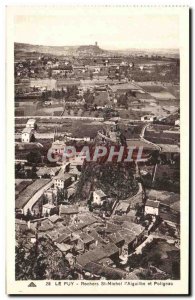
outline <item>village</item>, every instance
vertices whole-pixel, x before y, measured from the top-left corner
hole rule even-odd
[[[105,54],[101,50],[96,41],[95,45],[79,48],[79,55],[46,55],[35,51],[22,54],[16,46],[15,55],[15,201],[16,245],[16,279],[86,279],[90,280],[105,279],[180,279],[180,273],[180,128],[178,59],[159,56],[138,55],[130,56]],[[114,161],[88,162],[85,154],[79,154],[83,146],[87,146],[91,149],[103,145],[109,148],[113,146],[143,148],[142,161],[133,160],[127,163]],[[78,152],[73,156],[63,161],[60,154],[64,151],[64,146],[74,146]],[[49,149],[52,154],[51,159],[47,158]],[[36,272],[40,267],[42,271]]]

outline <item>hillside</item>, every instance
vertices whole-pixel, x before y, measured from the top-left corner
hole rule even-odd
[[[138,184],[134,177],[135,171],[134,166],[121,163],[108,163],[100,164],[89,162],[91,163],[86,164],[82,170],[77,189],[75,200],[85,200],[89,198],[90,191],[97,189],[101,189],[109,196],[114,198],[125,199],[130,196],[134,195],[138,190]]]
[[[97,55],[105,53],[107,51],[101,50],[99,46],[95,45],[91,45],[71,46],[50,46],[38,45],[34,45],[23,43],[15,43],[14,45],[15,55],[20,54],[18,53],[33,52],[54,55],[63,55],[67,56],[72,55],[76,56],[84,54],[91,55]]]

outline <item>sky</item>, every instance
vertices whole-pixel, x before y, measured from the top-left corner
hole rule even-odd
[[[179,19],[177,15],[162,14],[160,11],[155,14],[136,14],[127,9],[102,9],[86,7],[81,9],[69,9],[58,11],[58,14],[55,14],[55,10],[40,14],[31,13],[15,16],[14,29],[14,36],[15,42],[27,43],[39,45],[58,46],[85,45],[93,44],[97,41],[100,48],[109,50],[137,48],[139,49],[170,48],[179,48]]]

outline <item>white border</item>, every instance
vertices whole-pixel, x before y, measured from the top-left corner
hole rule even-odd
[[[180,182],[182,182],[186,181],[188,184],[188,168],[186,168],[186,167],[188,163],[188,138],[187,127],[185,127],[186,133],[183,137],[183,141],[186,145],[182,144],[181,149],[183,149],[182,152],[183,155],[182,160],[182,164],[184,169],[185,167],[185,175],[182,171],[183,177],[183,181]],[[186,77],[182,79],[187,83],[189,82],[188,77],[188,70],[185,68],[189,66],[185,65],[185,66],[181,64],[181,77]],[[12,135],[11,131],[13,130],[13,122],[11,125],[10,121],[7,128],[7,140],[11,139],[12,141]],[[188,102],[185,102],[185,117],[183,117],[183,124],[187,124],[186,119],[188,116]],[[185,99],[188,99],[188,90],[184,88],[182,89],[181,87],[181,93]],[[188,252],[188,248],[187,246],[188,242],[186,239],[184,243],[186,251],[184,252],[187,259]],[[13,156],[12,149],[10,153],[10,146],[9,148],[9,156],[8,163],[10,163]],[[186,217],[188,217],[188,209],[184,202],[184,206],[183,206]],[[188,232],[188,227],[184,228],[182,227],[183,232],[182,234],[186,236],[186,232]],[[183,33],[188,39],[188,35],[185,33],[189,31],[188,30],[187,28],[183,28]],[[187,50],[184,46],[183,53],[183,54],[186,58],[188,61],[188,57],[186,57]],[[9,104],[8,107],[9,111],[9,115],[12,114],[12,107],[11,109]],[[187,198],[186,195],[187,188],[185,192],[181,197]],[[7,218],[11,215],[10,210],[8,210],[7,213]],[[186,276],[186,272],[184,271],[183,266],[185,268],[187,266],[183,265],[182,269],[185,273],[185,277]],[[7,98],[10,95],[8,89],[7,91]],[[39,3],[40,5],[40,1],[35,1],[32,3]],[[9,223],[13,221],[9,217]],[[10,240],[10,232],[8,229],[9,238]],[[10,175],[9,177],[8,175],[8,181],[6,182],[9,182]],[[51,3],[52,2],[48,0],[47,3]],[[116,3],[114,0],[111,4]],[[71,0],[71,4],[75,3],[75,0],[73,3]],[[184,43],[185,46],[187,44],[187,40],[186,39],[186,44]],[[9,168],[9,164],[7,168],[8,170]],[[9,197],[9,195],[7,199],[11,199]],[[9,50],[10,48],[11,50],[10,45],[9,45]],[[10,160],[10,156],[11,154],[11,158]],[[90,3],[92,3],[91,0]],[[45,0],[43,3],[44,4]],[[181,119],[182,121],[182,116]],[[175,291],[177,290],[176,288]],[[9,44],[9,40],[8,43]]]

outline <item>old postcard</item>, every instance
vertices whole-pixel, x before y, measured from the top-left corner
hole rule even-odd
[[[154,7],[52,6],[7,6],[7,84],[6,88],[7,100],[7,271],[7,294],[73,294],[118,295],[145,294],[189,295],[189,11],[188,7]]]

